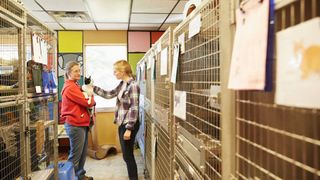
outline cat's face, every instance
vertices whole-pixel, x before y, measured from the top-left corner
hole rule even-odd
[[[91,76],[87,77],[85,77],[84,81],[85,85],[87,85],[91,83]]]

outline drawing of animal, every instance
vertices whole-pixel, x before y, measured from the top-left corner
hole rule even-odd
[[[301,56],[300,71],[301,69],[301,77],[302,79],[306,79],[313,73],[318,74],[320,77],[320,45],[312,45],[306,48],[305,48],[301,42],[299,42],[294,44],[294,53],[297,60],[298,60],[299,56]]]

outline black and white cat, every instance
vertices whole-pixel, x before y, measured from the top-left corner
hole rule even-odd
[[[91,100],[93,95],[93,81],[91,80],[91,76],[87,77],[89,78],[85,77],[84,84],[83,86],[82,84],[82,90],[84,95],[87,100],[88,98],[88,104],[91,104]]]
[[[88,99],[88,104],[91,104],[92,99],[93,95],[93,81],[91,80],[91,76],[87,77],[89,78],[85,77],[84,84],[83,86],[82,84],[82,91],[86,99]],[[93,126],[93,122],[95,118],[95,106],[94,106],[90,108],[87,108],[90,115],[90,123],[89,127],[92,127]]]

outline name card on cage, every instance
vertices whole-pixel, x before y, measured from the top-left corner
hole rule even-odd
[[[306,108],[320,108],[320,50],[320,17],[318,17],[280,31],[276,35],[277,41],[276,82],[276,86],[275,103],[282,105]]]
[[[147,69],[150,69],[151,67],[151,62],[155,60],[153,60],[154,58],[151,54],[148,58],[147,65]]]
[[[171,82],[175,84],[176,82],[177,71],[178,67],[179,52],[180,46],[181,48],[180,44],[175,44],[177,45],[174,45],[173,63],[172,68],[171,78]]]
[[[48,61],[48,46],[46,41],[41,38],[36,34],[33,34],[32,37],[32,46],[33,60],[36,62],[41,63],[47,65]]]
[[[168,59],[168,49],[166,48],[162,50],[161,53],[161,60],[160,67],[161,67],[160,71],[160,75],[167,75],[167,67],[168,61],[167,63]]]
[[[36,93],[42,93],[42,91],[41,86],[35,86]]]
[[[265,88],[266,68],[267,51],[268,37],[269,15],[269,0],[247,0],[245,4],[239,5],[242,7],[236,10],[236,20],[237,20],[235,37],[234,42],[232,56],[229,79],[228,88],[238,90],[262,90]]]
[[[174,94],[174,114],[177,118],[178,117],[183,120],[186,120],[186,91],[175,91]]]
[[[185,33],[181,33],[183,34],[179,35],[178,40],[179,45],[180,43],[180,53],[183,54],[184,54],[185,50]]]
[[[191,20],[189,24],[189,30],[188,37],[191,38],[200,32],[201,26],[201,14],[199,14]]]

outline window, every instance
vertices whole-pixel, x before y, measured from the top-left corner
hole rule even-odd
[[[116,79],[113,73],[113,64],[118,60],[122,59],[127,60],[127,45],[85,45],[85,58],[86,62],[85,67],[85,75],[91,77],[95,85],[100,87],[106,90],[112,90],[118,85],[120,81]],[[96,95],[95,98],[96,103],[97,111],[113,111],[116,104],[116,100],[115,98],[108,100]]]

